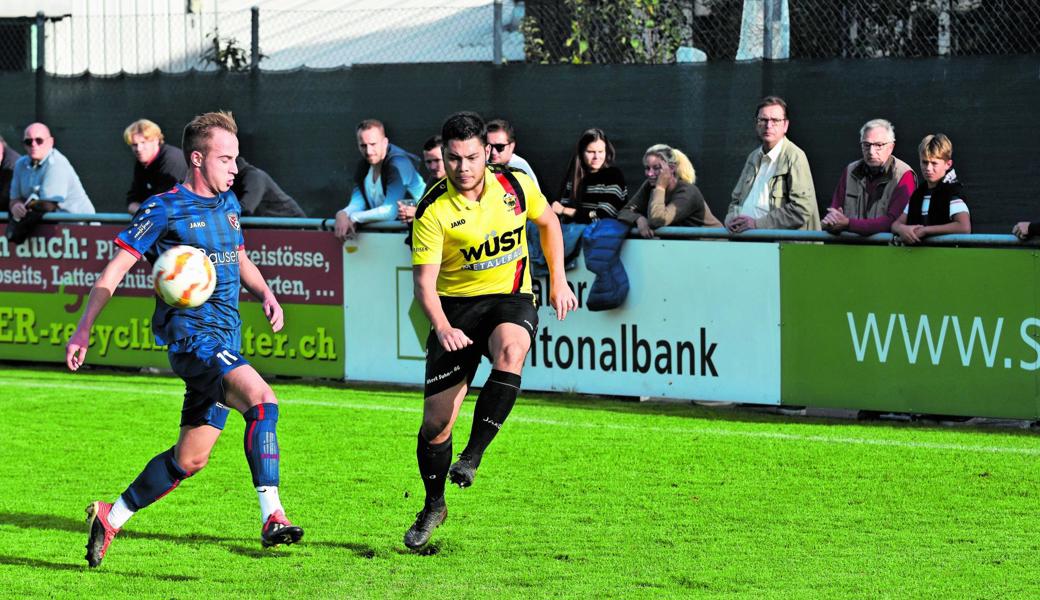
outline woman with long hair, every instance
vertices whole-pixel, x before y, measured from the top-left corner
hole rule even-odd
[[[597,128],[585,130],[579,139],[570,165],[559,194],[560,200],[552,203],[553,211],[566,222],[587,224],[602,218],[616,218],[620,209],[625,205],[627,190],[622,172],[613,165],[615,150],[604,131]]]
[[[629,202],[618,215],[619,220],[635,225],[643,238],[654,238],[653,230],[665,226],[722,227],[722,223],[713,215],[702,194],[695,184],[696,176],[692,163],[681,151],[664,144],[659,144],[649,147],[643,157],[646,179]]]

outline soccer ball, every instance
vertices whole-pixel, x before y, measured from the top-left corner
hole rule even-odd
[[[156,260],[153,267],[154,287],[156,294],[166,303],[177,308],[192,308],[200,306],[208,300],[214,290],[216,283],[216,273],[213,264],[203,251],[192,246],[180,245],[166,250]]]

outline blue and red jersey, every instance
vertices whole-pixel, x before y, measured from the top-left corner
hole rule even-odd
[[[163,252],[177,245],[187,245],[202,249],[214,264],[217,280],[214,292],[207,302],[197,308],[175,308],[156,298],[152,326],[157,344],[169,344],[217,328],[237,333],[241,325],[238,307],[240,280],[238,251],[245,247],[239,219],[241,207],[233,192],[228,191],[211,198],[196,195],[179,184],[167,192],[153,196],[142,204],[128,228],[117,236],[115,243],[138,258],[146,258],[151,264]]]

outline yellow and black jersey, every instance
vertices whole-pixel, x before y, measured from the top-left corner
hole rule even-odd
[[[440,296],[466,297],[490,294],[531,293],[531,283],[525,229],[527,220],[537,219],[547,209],[547,201],[533,181],[524,172],[496,165],[488,165],[484,175],[484,189],[478,201],[468,200],[460,194],[446,177],[427,192],[418,204],[413,225],[413,265],[440,264],[440,270],[437,282],[437,291]]]

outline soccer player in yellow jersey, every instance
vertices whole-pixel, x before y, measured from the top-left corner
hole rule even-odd
[[[471,484],[484,452],[513,407],[520,388],[522,368],[539,322],[529,274],[525,225],[531,219],[538,227],[550,271],[550,302],[560,320],[577,307],[577,301],[564,276],[561,225],[534,182],[522,172],[487,163],[490,150],[484,121],[476,113],[460,112],[448,117],[442,128],[443,156],[447,177],[427,192],[417,206],[413,228],[413,266],[414,294],[433,326],[427,342],[423,421],[418,436],[417,459],[426,494],[425,503],[403,541],[413,551],[422,548],[447,515],[444,493],[447,478],[464,489]],[[492,361],[492,371],[477,400],[469,442],[452,465],[452,427],[483,354]]]

